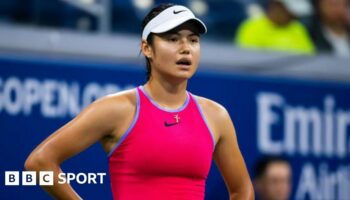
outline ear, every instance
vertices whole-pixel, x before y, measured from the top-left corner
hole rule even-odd
[[[141,50],[145,57],[148,57],[146,58],[151,59],[153,54],[152,46],[150,44],[149,45],[147,41],[143,40],[142,39],[141,46]]]

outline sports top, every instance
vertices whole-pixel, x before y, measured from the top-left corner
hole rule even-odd
[[[203,200],[205,191],[205,183],[211,164],[215,141],[200,107],[194,96],[188,92],[185,103],[179,109],[167,109],[162,107],[152,100],[142,86],[136,88],[137,107],[134,118],[130,126],[126,132],[113,148],[109,155],[109,169],[113,199],[119,200]]]

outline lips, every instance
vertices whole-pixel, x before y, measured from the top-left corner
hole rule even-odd
[[[190,66],[192,63],[190,59],[187,58],[183,58],[179,60],[175,63],[178,65],[185,66]]]

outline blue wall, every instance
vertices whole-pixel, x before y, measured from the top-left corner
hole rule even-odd
[[[349,199],[350,173],[350,85],[345,85],[276,78],[262,78],[250,76],[239,76],[227,73],[209,72],[200,71],[190,80],[189,89],[192,93],[215,100],[227,108],[234,122],[241,150],[250,171],[255,160],[263,154],[283,154],[293,162],[293,199]],[[0,166],[1,172],[0,199],[48,199],[47,195],[37,186],[4,186],[5,171],[23,171],[24,161],[33,148],[51,133],[67,122],[89,103],[100,96],[133,87],[145,83],[145,73],[142,66],[124,63],[112,65],[108,64],[26,58],[4,58],[0,59]],[[100,145],[96,144],[77,156],[65,162],[62,167],[65,172],[107,172],[107,158]],[[108,177],[104,184],[90,185],[71,184],[84,199],[112,199]],[[228,198],[224,184],[214,163],[207,182],[206,199],[219,200]]]

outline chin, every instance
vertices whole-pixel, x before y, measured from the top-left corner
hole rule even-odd
[[[175,71],[171,71],[173,72],[166,73],[166,76],[170,79],[176,79],[180,81],[184,81],[189,79],[194,75],[195,71],[191,70],[177,70]]]
[[[189,79],[195,74],[193,72],[187,71],[183,72],[183,71],[175,75],[176,77],[185,79]]]
[[[177,82],[181,82],[189,80],[192,76],[193,75],[179,74],[175,74],[177,75],[171,74],[172,75],[168,76],[169,79],[167,80],[171,80]]]

